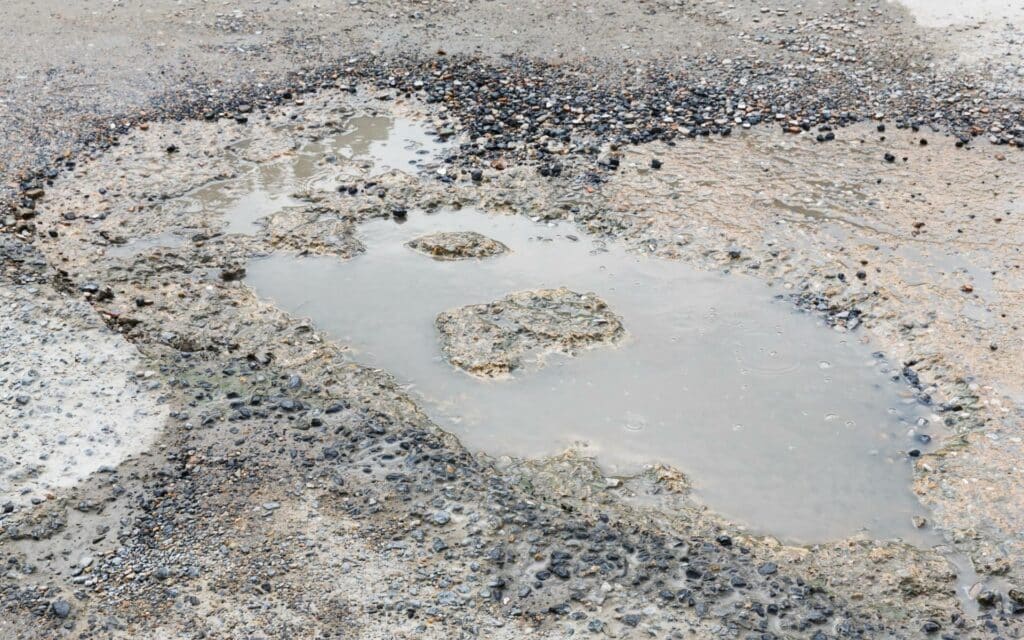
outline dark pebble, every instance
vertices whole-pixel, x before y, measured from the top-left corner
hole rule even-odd
[[[976,600],[981,607],[986,608],[990,608],[996,606],[1001,601],[1001,597],[999,593],[991,590],[984,590],[977,595]]]
[[[57,599],[51,603],[51,610],[56,617],[63,619],[68,617],[71,612],[71,607],[70,603],[63,599]]]

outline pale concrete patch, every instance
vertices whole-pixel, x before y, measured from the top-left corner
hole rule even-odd
[[[87,303],[67,299],[48,286],[18,287],[0,286],[0,398],[0,503],[11,501],[24,503],[55,488],[69,486],[105,466],[112,466],[150,446],[166,415],[166,409],[158,405],[158,391],[150,386],[140,368],[140,355],[124,338],[102,326]]]

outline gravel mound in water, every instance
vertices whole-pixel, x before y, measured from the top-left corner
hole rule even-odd
[[[437,318],[436,325],[442,337],[442,350],[451,364],[477,376],[492,377],[503,375],[521,367],[527,354],[555,351],[571,354],[575,349],[614,342],[625,333],[621,321],[608,308],[606,303],[592,293],[582,294],[563,288],[516,292],[490,304],[469,305],[441,313]]]
[[[446,260],[452,260],[476,258],[484,258],[499,255],[508,251],[508,247],[499,241],[487,237],[479,233],[470,231],[438,232],[422,236],[409,241],[406,246],[437,259]]]

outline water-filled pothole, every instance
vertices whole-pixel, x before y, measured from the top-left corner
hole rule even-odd
[[[654,461],[676,466],[691,476],[696,495],[716,510],[757,530],[800,542],[838,539],[865,529],[874,537],[918,537],[911,518],[922,510],[910,490],[911,470],[904,451],[924,448],[917,436],[929,432],[926,414],[886,362],[850,335],[826,330],[817,319],[772,298],[774,292],[752,278],[699,272],[680,263],[629,254],[622,247],[579,236],[568,224],[538,224],[527,219],[467,211],[409,215],[406,225],[380,219],[358,227],[367,252],[350,260],[280,255],[254,260],[248,267],[248,284],[289,312],[311,317],[319,327],[356,350],[359,361],[387,369],[408,384],[432,418],[476,450],[519,456],[548,455],[576,445],[614,473],[629,474]],[[582,351],[577,357],[549,355],[544,367],[526,367],[505,379],[481,380],[453,367],[443,358],[434,322],[439,313],[465,305],[491,302],[517,290],[561,287],[598,294],[622,320],[626,335],[617,345]],[[510,252],[483,260],[436,261],[405,245],[413,238],[436,231],[475,231],[506,244]]]

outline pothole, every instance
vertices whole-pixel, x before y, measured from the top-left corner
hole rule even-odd
[[[909,490],[911,473],[906,451],[924,449],[932,418],[916,401],[886,360],[849,335],[826,330],[819,320],[775,299],[775,292],[749,277],[700,272],[676,262],[630,254],[620,245],[577,236],[568,224],[539,224],[522,217],[491,215],[468,209],[434,214],[410,213],[404,225],[380,218],[357,227],[366,252],[350,260],[274,255],[248,264],[247,282],[260,294],[291,313],[305,315],[341,342],[354,346],[359,360],[391,371],[410,386],[432,418],[476,450],[524,457],[549,455],[574,446],[595,457],[611,473],[630,474],[655,461],[675,466],[692,476],[695,495],[716,510],[757,530],[799,542],[838,539],[866,530],[875,537],[919,537],[911,519],[923,511]],[[473,315],[513,292],[559,288],[592,293],[614,310],[627,331],[618,346],[547,355],[545,367],[527,367],[499,380],[481,380],[449,364],[434,324],[438,314],[470,305]],[[481,261],[428,261],[406,244],[426,233],[469,229],[505,244],[509,253]],[[514,355],[523,327],[513,322],[503,326],[505,343]]]
[[[948,273],[942,285],[975,304],[1005,296],[1006,276],[986,267],[985,254],[944,256],[933,237],[966,227],[925,216],[939,210],[917,194],[946,191],[911,185],[920,175],[939,185],[916,131],[898,140],[910,162],[887,163],[882,153],[896,139],[852,141],[853,127],[828,145],[758,129],[720,140],[624,147],[618,170],[592,174],[590,165],[567,162],[560,180],[539,180],[537,166],[489,165],[472,156],[441,160],[411,141],[398,145],[414,173],[380,169],[354,142],[328,143],[332,136],[354,135],[349,104],[325,110],[310,105],[257,123],[154,125],[46,191],[37,221],[56,232],[38,240],[48,253],[113,328],[188,372],[172,434],[208,460],[228,460],[231,468],[209,465],[191,476],[211,487],[240,464],[280,485],[280,494],[254,500],[262,523],[291,498],[287,486],[305,486],[312,503],[360,504],[357,536],[369,536],[388,553],[445,563],[452,559],[418,530],[395,536],[394,521],[449,527],[447,542],[482,534],[469,553],[489,555],[506,529],[491,529],[489,514],[514,513],[517,560],[504,566],[514,585],[562,579],[556,598],[574,596],[579,579],[652,601],[655,589],[679,589],[678,606],[713,616],[752,611],[735,598],[782,595],[789,622],[802,620],[809,583],[817,602],[931,618],[934,610],[952,611],[953,573],[942,557],[955,562],[961,595],[983,602],[985,589],[1011,590],[991,577],[990,530],[969,538],[948,527],[950,497],[977,463],[957,437],[932,454],[927,438],[960,431],[968,412],[983,411],[971,385],[952,384],[942,354],[964,356],[963,341],[931,350],[935,305],[884,276],[904,264],[928,267],[912,276],[925,287],[933,266]],[[451,314],[495,328],[497,339],[458,327],[451,335],[511,364],[493,378],[474,375],[450,362],[436,318]],[[596,575],[582,553],[573,574],[535,558],[549,532],[572,550],[599,539],[616,565]],[[859,159],[851,188],[813,174],[836,157]],[[473,460],[454,438],[439,438],[408,397],[436,423],[495,461]],[[802,549],[747,535],[720,513],[751,530],[794,542],[841,541]],[[1011,238],[1015,217],[992,210],[993,238]],[[572,218],[585,227],[543,223],[498,212]],[[909,488],[913,467],[922,499],[938,505],[927,521]],[[797,312],[789,301],[806,297],[827,317]],[[909,366],[890,364],[869,345],[876,340]],[[550,322],[536,320],[550,301],[567,308]],[[417,252],[419,239],[459,260]],[[667,549],[668,574],[646,573]],[[282,309],[261,303],[239,281],[250,284]],[[652,575],[641,592],[624,585],[636,576]],[[930,546],[927,550],[875,539],[895,537]],[[254,496],[236,492],[228,498],[245,509]],[[194,195],[203,189],[221,192],[198,206]],[[969,496],[985,503],[984,477]],[[313,329],[326,329],[352,360]],[[622,239],[623,245],[595,240],[605,233]],[[941,421],[915,399],[934,402]],[[908,236],[918,253],[891,241]],[[653,554],[633,539],[658,541]],[[182,240],[185,251],[156,250]],[[985,168],[963,163],[967,178]],[[295,531],[286,520],[267,531]],[[545,591],[538,610],[557,602]],[[141,154],[144,169],[125,174]],[[139,257],[99,261],[104,253]],[[691,263],[733,275],[695,271]],[[338,524],[331,512],[321,535]],[[245,226],[225,234],[235,216]],[[269,470],[244,460],[282,464]],[[971,502],[971,520],[986,524]],[[1004,445],[988,432],[983,444]],[[711,593],[714,607],[696,608]],[[602,321],[613,329],[591,332]]]

